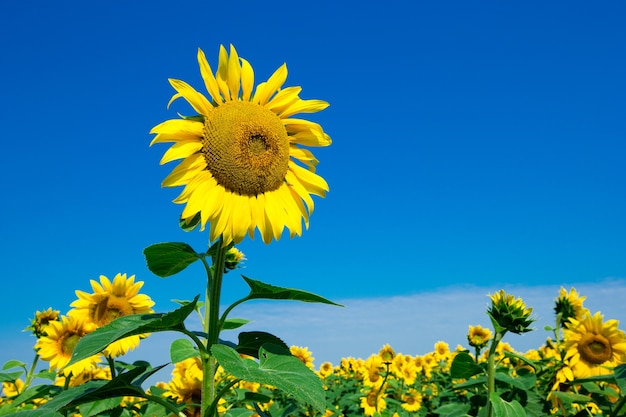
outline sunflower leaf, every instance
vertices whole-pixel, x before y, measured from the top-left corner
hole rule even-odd
[[[250,294],[247,297],[247,299],[270,299],[293,300],[307,302],[329,304],[344,307],[341,305],[333,302],[327,299],[312,293],[296,289],[279,287],[261,282],[242,275],[242,277],[247,283],[251,290]]]
[[[170,358],[172,363],[177,363],[189,358],[195,357],[199,355],[199,352],[188,339],[178,339],[173,341],[170,347]]]
[[[260,362],[250,359],[242,358],[236,350],[224,345],[217,344],[212,346],[211,351],[225,371],[231,375],[249,382],[255,382],[273,386],[292,396],[299,401],[309,404],[322,413],[326,410],[326,399],[321,380],[316,374],[299,360],[282,347],[266,343],[259,351]]]
[[[470,377],[483,372],[483,368],[475,362],[471,355],[465,352],[459,352],[454,358],[450,368],[450,373],[452,378],[461,378],[466,379]]]
[[[141,334],[165,331],[178,331],[185,330],[184,321],[194,310],[196,302],[199,296],[195,297],[194,301],[171,312],[167,313],[143,314],[137,314],[125,316],[118,318],[106,325],[82,337],[75,346],[69,365],[97,354],[104,350],[109,344],[118,340],[131,336]]]
[[[144,249],[144,255],[147,263],[148,269],[156,275],[163,278],[170,276],[182,271],[191,264],[201,258],[201,255],[195,252],[188,244],[181,242],[168,242],[164,243],[154,244]]]
[[[526,417],[526,413],[522,405],[518,401],[514,400],[508,402],[500,397],[496,392],[492,392],[489,398],[491,403],[493,407],[494,415],[501,417]]]
[[[257,331],[253,332],[241,332],[238,336],[238,344],[235,349],[241,354],[249,355],[258,359],[259,357],[259,351],[262,346],[267,343],[270,343],[281,347],[289,352],[289,348],[283,340],[269,333]]]

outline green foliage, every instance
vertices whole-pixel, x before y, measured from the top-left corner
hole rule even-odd
[[[265,344],[259,350],[259,362],[241,357],[237,351],[227,346],[221,345],[214,345],[211,350],[213,354],[227,373],[237,378],[247,381],[274,386],[297,399],[314,407],[321,413],[325,411],[326,403],[322,383],[318,377],[299,360],[286,351],[282,347],[270,344]]]
[[[203,257],[194,251],[188,244],[180,242],[168,242],[164,243],[154,244],[144,249],[144,254],[147,264],[148,269],[156,275],[160,277],[167,277],[182,271],[188,266]]]
[[[307,302],[329,304],[337,306],[342,306],[327,299],[312,293],[300,290],[289,288],[284,288],[264,283],[260,281],[254,280],[248,277],[242,276],[250,288],[251,292],[246,298],[250,300],[255,299],[291,300]]]

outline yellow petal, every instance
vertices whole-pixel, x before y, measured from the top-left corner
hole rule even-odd
[[[283,112],[277,113],[281,118],[285,118],[298,113],[314,113],[323,110],[329,106],[329,103],[321,100],[300,100],[287,107]]]
[[[325,180],[321,177],[315,174],[291,161],[289,163],[289,168],[296,176],[305,188],[311,193],[319,196],[324,197],[327,191],[329,190],[328,185]]]
[[[198,49],[198,60],[202,77],[205,83],[206,88],[210,95],[211,95],[214,102],[219,103],[223,102],[222,98],[220,94],[218,85],[214,76],[211,68],[206,59],[204,52],[200,49]]]
[[[316,123],[301,119],[290,119],[292,118],[284,120],[286,131],[288,132],[290,141],[306,146],[329,146],[332,142],[330,136],[325,133],[320,125]]]
[[[247,196],[237,196],[233,206],[233,211],[231,219],[232,231],[232,236],[235,243],[238,243],[242,241],[246,234],[251,221],[250,209]]]
[[[225,49],[223,45],[220,45],[219,58],[217,74],[216,79],[219,89],[225,101],[229,101],[233,99],[232,98],[229,90],[227,81],[228,77],[228,54]]]
[[[156,143],[173,142],[177,141],[177,136],[180,135],[186,138],[191,137],[202,137],[203,133],[204,124],[198,121],[181,119],[172,119],[161,123],[151,129],[150,134],[158,134],[151,142],[150,146]]]
[[[240,58],[241,62],[241,73],[242,95],[242,101],[248,101],[251,99],[252,93],[254,86],[254,72],[252,67],[249,62],[242,58]]]
[[[184,81],[173,79],[169,79],[169,81],[172,86],[178,93],[181,96],[189,103],[198,114],[207,115],[212,110],[212,106],[203,94],[201,94]],[[168,107],[177,96],[176,94],[168,104]]]
[[[192,179],[201,171],[206,168],[206,162],[201,154],[194,154],[180,162],[162,182],[162,186],[167,187],[173,187],[187,184]]]
[[[257,86],[257,91],[253,100],[254,102],[259,104],[265,106],[273,94],[280,89],[286,80],[288,71],[286,64],[283,64],[271,75],[263,89],[259,93],[259,89]]]
[[[307,165],[308,168],[313,172],[315,172],[315,167],[319,162],[314,156],[311,151],[307,149],[301,148],[292,144],[289,151],[290,156],[295,158]]]
[[[166,151],[161,159],[160,164],[164,164],[173,160],[185,158],[193,154],[202,148],[202,144],[197,140],[188,140],[186,141],[180,141],[174,144]]]
[[[230,45],[230,55],[228,59],[228,64],[227,81],[229,88],[232,100],[237,100],[239,97],[239,92],[241,81],[241,69],[238,56],[236,51],[233,45]]]
[[[306,203],[307,207],[309,213],[312,213],[314,209],[314,202],[306,188],[302,184],[294,173],[289,169],[286,174],[285,179],[287,183],[296,194]]]
[[[282,110],[282,107],[288,106],[299,99],[298,95],[301,91],[301,87],[288,87],[279,91],[270,101],[265,107],[273,111],[278,114],[280,114],[280,110]]]

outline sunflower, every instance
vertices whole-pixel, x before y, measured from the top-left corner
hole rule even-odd
[[[364,411],[364,416],[372,416],[376,413],[380,413],[382,411],[386,409],[387,404],[383,397],[378,395],[378,390],[372,387],[366,395],[360,398],[360,406]]]
[[[327,362],[322,363],[318,372],[318,375],[322,378],[324,378],[334,373],[334,367],[332,363],[327,361]]]
[[[313,364],[315,358],[313,357],[311,352],[306,347],[290,346],[290,353],[297,358],[309,368],[314,370],[314,362]]]
[[[62,316],[60,320],[56,321],[51,321],[46,327],[46,335],[39,338],[35,345],[35,348],[42,359],[50,362],[50,368],[59,370],[63,369],[63,375],[77,375],[90,369],[96,363],[100,361],[99,357],[95,356],[81,360],[70,366],[66,367],[70,360],[74,349],[80,338],[84,336],[95,329],[94,325],[88,322],[84,317]]]
[[[568,327],[563,330],[563,347],[566,361],[572,369],[574,378],[582,378],[607,374],[611,373],[614,367],[626,361],[626,334],[618,328],[618,320],[603,321],[603,317],[600,312],[596,312],[593,316],[587,315],[580,319],[570,319]]]
[[[401,407],[405,410],[410,413],[417,412],[421,408],[422,402],[422,396],[420,392],[413,388],[409,388],[406,392],[402,394],[402,402]]]
[[[154,304],[150,297],[139,292],[144,282],[134,282],[134,275],[127,278],[126,274],[117,274],[112,282],[105,276],[100,276],[100,284],[94,280],[89,281],[94,292],[90,294],[79,290],[75,291],[78,299],[71,303],[72,308],[68,315],[83,317],[91,322],[98,328],[108,324],[116,318],[133,314],[141,314],[154,312],[151,308]],[[140,339],[147,335],[135,335],[117,341],[109,345],[105,351],[106,356],[120,356],[133,349],[139,344]]]
[[[161,159],[161,164],[180,159],[182,160],[162,183],[164,187],[184,186],[183,191],[173,202],[185,205],[181,217],[187,225],[193,226],[199,222],[201,231],[210,222],[210,240],[215,241],[221,234],[225,244],[242,241],[247,233],[252,239],[257,228],[264,242],[279,240],[285,227],[289,228],[291,237],[302,234],[302,220],[308,229],[308,220],[314,206],[311,194],[324,197],[328,187],[326,181],[315,173],[316,159],[311,152],[300,146],[328,146],[332,141],[319,124],[306,120],[290,117],[299,113],[314,113],[326,108],[329,103],[319,100],[302,100],[299,96],[302,87],[282,88],[287,76],[286,63],[278,68],[267,81],[259,84],[254,91],[254,73],[250,64],[239,56],[231,44],[229,53],[221,45],[217,70],[215,76],[202,50],[198,51],[198,66],[211,100],[183,81],[170,79],[170,83],[177,92],[170,101],[183,97],[199,115],[166,121],[152,128],[150,134],[156,134],[151,143],[173,143]]]
[[[59,320],[59,311],[49,308],[46,310],[40,311],[36,311],[34,319],[31,320],[31,325],[26,328],[25,331],[32,331],[35,337],[39,338],[45,335],[45,329],[49,322]]]
[[[492,334],[490,330],[479,325],[475,326],[470,325],[467,337],[468,342],[470,346],[475,347],[480,349],[484,348],[492,337]]]
[[[567,327],[571,318],[580,319],[588,310],[583,307],[583,303],[586,298],[585,296],[580,296],[574,288],[571,288],[568,293],[565,288],[561,287],[559,293],[559,295],[555,301],[555,305],[554,310],[557,315],[560,314],[559,323],[562,327]]]

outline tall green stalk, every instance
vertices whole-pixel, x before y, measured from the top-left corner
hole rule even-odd
[[[498,345],[503,338],[507,330],[501,331],[503,332],[498,331],[496,332],[489,351],[487,364],[488,378],[487,406],[487,417],[493,417],[493,409],[490,398],[492,392],[495,392],[495,370],[496,372],[495,358],[496,350]]]
[[[220,236],[217,246],[217,251],[213,258],[213,263],[210,267],[205,258],[201,258],[207,270],[206,304],[204,312],[203,329],[206,335],[206,350],[201,356],[203,367],[203,379],[201,399],[201,417],[209,417],[216,411],[210,407],[216,398],[215,376],[218,366],[217,362],[211,353],[211,347],[219,342],[220,325],[219,324],[219,312],[222,280],[225,266],[225,260],[226,250],[223,244],[223,238]]]

